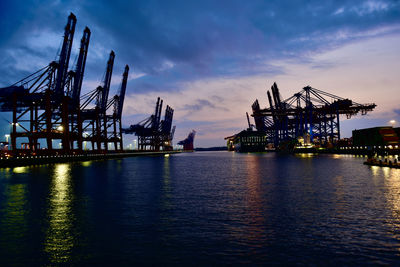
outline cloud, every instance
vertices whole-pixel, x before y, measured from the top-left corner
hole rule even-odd
[[[107,1],[84,2],[71,0],[59,2],[47,1],[43,3],[5,3],[2,9],[5,24],[0,31],[0,47],[17,50],[24,44],[37,51],[47,51],[47,54],[41,56],[42,61],[50,61],[56,56],[57,48],[60,43],[64,24],[69,11],[75,12],[78,20],[73,53],[76,56],[81,31],[87,24],[92,30],[92,38],[89,50],[87,68],[87,76],[92,79],[104,71],[104,63],[111,48],[116,51],[116,68],[122,70],[125,64],[131,64],[137,72],[150,77],[149,81],[137,83],[136,90],[159,90],[160,84],[171,83],[162,89],[174,90],[176,84],[183,80],[208,77],[245,76],[251,73],[279,72],[265,63],[271,60],[286,58],[303,60],[309,53],[325,51],[358,38],[369,38],[371,30],[375,29],[375,34],[384,34],[378,30],[400,22],[399,17],[399,3],[395,1],[338,1],[326,2],[322,4],[318,1],[296,2],[289,1],[269,2],[255,0],[245,4],[241,1],[216,1],[207,0],[199,2],[163,1],[126,2],[120,0],[111,2]],[[17,21],[10,14],[22,14]]]
[[[257,0],[245,2],[239,0],[167,1],[156,0],[142,1],[80,1],[76,0],[58,1],[39,1],[28,0],[23,2],[15,1],[1,2],[0,13],[3,23],[0,29],[0,48],[3,53],[0,59],[0,87],[9,85],[33,72],[55,59],[61,43],[64,27],[70,11],[78,17],[70,65],[71,69],[78,52],[80,38],[85,25],[91,29],[91,37],[82,93],[92,90],[101,83],[110,50],[114,50],[116,54],[112,83],[113,92],[118,90],[125,63],[131,67],[123,116],[134,121],[153,113],[156,97],[160,96],[175,109],[175,118],[178,123],[210,121],[207,131],[222,125],[228,129],[245,126],[244,114],[256,97],[265,102],[266,90],[274,80],[287,89],[286,96],[307,84],[344,96],[362,99],[358,102],[377,100],[379,109],[386,104],[388,110],[392,110],[398,101],[385,99],[370,88],[383,84],[386,92],[391,92],[397,80],[391,76],[397,66],[395,62],[399,40],[391,37],[400,34],[400,2],[387,0],[323,1],[267,1]],[[362,59],[358,50],[369,56]],[[375,43],[369,41],[378,39],[384,41]],[[393,51],[392,56],[387,56],[386,51]],[[209,135],[203,137],[212,140],[213,136]],[[338,50],[347,47],[343,54]]]
[[[194,112],[199,111],[205,108],[208,109],[217,110],[228,111],[228,109],[224,107],[218,106],[215,104],[206,99],[197,99],[195,102],[195,104],[191,104],[189,105],[187,104],[183,106],[182,110],[185,110]],[[221,99],[221,98],[216,96],[217,99]]]
[[[351,11],[353,11],[359,15],[360,16],[364,16],[368,14],[382,12],[386,11],[392,6],[390,3],[383,1],[367,1],[358,6],[356,6],[351,9]]]

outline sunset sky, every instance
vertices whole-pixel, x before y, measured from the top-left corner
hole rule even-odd
[[[131,67],[123,116],[123,125],[128,126],[149,116],[154,110],[157,95],[174,108],[175,142],[184,139],[192,128],[197,131],[195,147],[221,146],[225,144],[224,137],[231,135],[247,127],[245,112],[251,112],[251,105],[257,97],[262,107],[267,107],[266,93],[273,82],[277,83],[283,98],[287,98],[307,85],[361,103],[377,103],[377,108],[366,116],[358,116],[342,122],[342,137],[350,137],[352,129],[388,125],[390,120],[395,119],[400,127],[400,1],[231,1],[27,1],[0,1],[1,24],[0,31],[0,87],[8,86],[57,59],[57,53],[61,46],[64,29],[69,13],[73,12],[78,17],[70,65],[71,69],[74,65],[84,27],[88,26],[92,32],[82,93],[92,90],[101,83],[110,50],[114,50],[116,55],[110,96],[114,95],[119,87],[125,63]],[[1,114],[1,134],[7,134],[7,114]],[[133,136],[127,136],[125,145],[133,140]]]

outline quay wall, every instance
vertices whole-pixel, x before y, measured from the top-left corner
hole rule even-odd
[[[112,159],[128,157],[143,156],[158,156],[162,155],[171,154],[181,153],[182,151],[137,151],[133,152],[111,153],[88,153],[69,155],[60,155],[28,156],[6,157],[0,158],[0,168],[16,167],[34,165],[38,165],[54,163],[59,163],[80,161],[99,160]]]

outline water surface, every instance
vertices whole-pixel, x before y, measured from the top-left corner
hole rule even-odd
[[[336,155],[279,155],[274,153],[244,154],[225,152],[197,152],[161,157],[138,157],[113,160],[80,162],[5,169],[0,169],[0,257],[2,264],[55,265],[65,263],[140,265],[160,264],[211,265],[247,264],[298,265],[319,264],[323,265],[398,264],[400,260],[400,170],[362,165],[365,158]]]

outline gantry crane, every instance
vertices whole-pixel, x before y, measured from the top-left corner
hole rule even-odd
[[[334,144],[340,139],[340,115],[344,115],[348,118],[361,112],[363,116],[376,107],[376,104],[360,104],[344,98],[307,86],[300,91],[282,102],[278,87],[275,82],[271,87],[272,97],[270,91],[267,92],[269,107],[261,110],[257,99],[252,105],[253,115],[257,130],[266,132],[268,142],[274,143],[275,147],[280,147],[283,143],[291,141],[306,134],[309,135],[311,142],[319,142],[321,145]]]
[[[158,97],[154,114],[138,123],[122,130],[123,133],[128,134],[135,134],[138,138],[138,146],[140,150],[148,150],[159,151],[161,147],[164,150],[172,150],[172,141],[175,129],[176,126],[172,127],[173,114],[174,110],[169,106],[167,105],[164,117],[164,120],[161,120],[161,116],[163,101]]]
[[[114,144],[114,150],[123,150],[122,126],[122,113],[125,96],[128,77],[129,71],[129,67],[127,64],[125,67],[119,92],[108,102],[106,110],[107,110],[113,107],[113,112],[110,116],[106,114],[106,134],[107,142],[110,143],[110,142]],[[119,148],[118,146],[119,143]]]
[[[81,106],[81,113],[83,132],[83,140],[91,142],[93,148],[99,151],[103,150],[107,150],[106,125],[107,121],[106,114],[108,93],[110,88],[111,78],[112,73],[115,54],[113,51],[111,51],[107,62],[106,73],[102,85],[82,96],[81,101],[83,102]],[[94,102],[94,106],[90,106]]]
[[[115,54],[111,51],[102,85],[81,97],[82,86],[91,33],[87,26],[84,30],[77,62],[74,70],[68,70],[77,18],[71,13],[68,18],[64,33],[62,47],[57,61],[53,61],[47,66],[6,88],[0,88],[0,111],[7,112],[12,112],[11,131],[11,143],[14,154],[22,153],[61,153],[68,154],[82,151],[82,142],[92,141],[92,149],[107,150],[107,142],[114,142],[115,148],[119,142],[122,150],[121,122],[122,110],[127,83],[128,72],[129,68],[126,66],[119,95],[114,97],[113,100],[108,100]],[[106,112],[114,105],[112,124],[119,124],[119,128],[114,126],[110,138],[107,131],[110,123],[110,117]],[[17,146],[17,138],[24,138],[29,140],[20,150]],[[53,147],[54,140],[61,140],[60,147],[56,151]],[[46,150],[39,150],[42,138],[46,143]],[[116,136],[120,141],[117,142]]]
[[[0,89],[0,95],[1,111],[12,111],[12,123],[11,140],[12,148],[17,152],[17,138],[28,138],[29,142],[29,148],[33,151],[37,150],[38,143],[38,139],[46,139],[48,151],[53,149],[52,143],[53,139],[63,139],[62,134],[59,130],[61,122],[52,117],[61,113],[64,90],[65,85],[68,77],[67,73],[69,61],[75,29],[76,19],[75,15],[71,13],[68,18],[67,24],[65,28],[62,48],[58,61],[53,61],[47,66],[39,70],[9,87]]]

